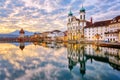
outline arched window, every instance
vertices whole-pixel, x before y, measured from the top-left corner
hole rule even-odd
[[[70,18],[68,20],[70,23]]]
[[[82,15],[80,15],[80,19],[82,19]]]
[[[85,14],[84,16],[84,21],[85,19]]]

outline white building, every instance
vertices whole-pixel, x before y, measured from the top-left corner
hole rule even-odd
[[[97,40],[95,36],[97,34],[99,34],[100,35],[99,40],[105,40],[105,32],[107,32],[108,25],[110,21],[111,20],[105,20],[107,21],[102,21],[96,22],[90,25],[87,25],[84,29],[84,33],[86,41],[87,40]]]
[[[83,36],[84,38],[84,30],[83,32],[85,25],[86,27],[87,23],[91,23],[85,20],[85,9],[82,7],[80,10],[79,14],[79,18],[75,18],[77,17],[73,16],[73,12],[72,14],[71,9],[68,15],[68,21],[67,25],[68,31],[68,40],[80,40]]]
[[[109,41],[114,42],[119,41],[119,37],[118,33],[119,35],[120,25],[120,16],[118,16],[116,17],[111,20],[102,21],[96,22],[90,25],[88,25],[85,27],[84,28],[84,35],[87,41],[88,40],[97,40],[96,35],[97,33],[99,36],[99,40],[104,41]]]
[[[53,30],[55,31],[51,31],[47,36],[51,38],[51,40],[55,40],[59,37],[61,37],[65,36],[64,32],[57,30]]]
[[[107,42],[108,41],[114,42],[119,41],[119,37],[120,25],[120,16],[118,16],[114,18],[110,21],[107,32],[105,34]]]

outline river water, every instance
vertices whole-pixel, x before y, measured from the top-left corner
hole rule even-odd
[[[87,44],[74,44],[62,43],[64,44],[56,43],[51,43],[49,44],[36,42],[32,43],[26,43],[23,42],[19,43],[0,43],[0,80],[120,80],[120,49],[104,47],[100,47],[95,45]]]

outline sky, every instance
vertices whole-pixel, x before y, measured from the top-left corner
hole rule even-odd
[[[0,0],[0,33],[8,33],[12,32],[16,30],[20,30],[22,28],[25,30],[33,32],[42,32],[55,30],[59,30],[63,31],[67,30],[67,22],[68,14],[70,10],[70,8],[74,16],[77,16],[75,17],[79,18],[79,11],[82,5],[83,3],[83,5],[86,10],[86,20],[88,20],[89,21],[92,16],[94,22],[102,20],[111,19],[119,15],[120,15],[120,0]]]

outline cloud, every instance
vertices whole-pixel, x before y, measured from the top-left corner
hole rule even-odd
[[[89,20],[91,16],[93,17],[94,21],[104,20],[106,19],[110,19],[118,15],[119,15],[120,8],[120,1],[118,0],[110,1],[112,0],[103,0],[105,1],[97,0],[82,0],[84,1],[78,0],[1,0],[0,3],[0,27],[3,28],[4,28],[4,30],[0,29],[0,33],[6,33],[11,32],[18,29],[23,28],[30,31],[35,32],[41,32],[54,30],[56,29],[61,30],[63,31],[67,29],[67,16],[70,9],[72,9],[73,14],[79,18],[79,11],[82,5],[82,3],[86,10],[86,19]],[[8,30],[5,30],[6,29]],[[6,32],[7,31],[9,32]]]

